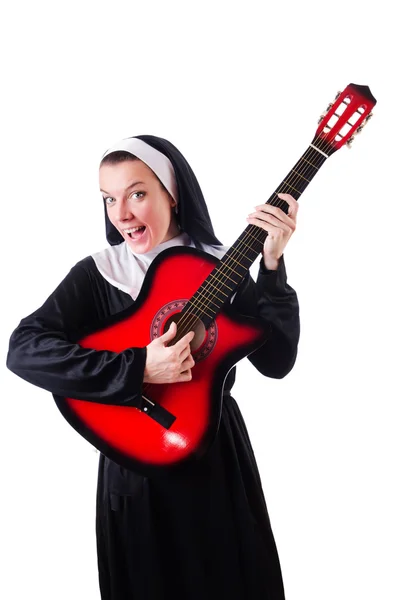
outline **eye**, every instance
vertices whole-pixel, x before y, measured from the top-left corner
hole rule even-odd
[[[114,203],[114,199],[111,197],[103,197],[102,195],[103,199],[107,205],[112,205],[110,204]],[[146,195],[146,192],[132,192],[131,195],[132,196],[135,194],[141,194],[141,198],[137,198],[140,199]]]
[[[141,197],[145,196],[147,194],[144,192],[133,192],[131,195],[137,194],[141,194],[142,195]]]

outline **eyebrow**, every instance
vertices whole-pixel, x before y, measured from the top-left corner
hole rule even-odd
[[[139,184],[144,184],[144,182],[142,181],[136,181],[128,186],[124,191],[127,191],[135,186]],[[109,193],[104,190],[100,189],[100,191],[105,193],[107,194]]]

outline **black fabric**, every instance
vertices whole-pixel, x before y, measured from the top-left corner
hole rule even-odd
[[[166,139],[151,135],[132,136],[140,139],[162,153],[167,156],[173,165],[178,187],[178,207],[177,220],[182,230],[190,235],[196,241],[211,245],[221,245],[221,243],[215,236],[211,221],[201,188],[194,173],[189,164],[179,150],[170,142]],[[110,245],[117,245],[124,241],[121,235],[108,219],[106,205],[104,200],[104,208],[106,231],[106,236]]]
[[[100,322],[110,314],[115,314],[131,303],[131,297],[123,293],[124,298],[119,297],[119,291],[108,284],[99,273],[92,258],[88,257],[75,265],[61,283],[40,308],[22,320],[11,336],[7,364],[8,368],[27,381],[60,396],[111,404],[123,404],[135,399],[140,403],[142,390],[142,382],[146,359],[146,348],[129,348],[119,353],[108,351],[100,351],[84,348],[74,342],[79,332],[82,338],[84,331],[100,327]]]
[[[218,436],[210,451],[200,463],[182,473],[146,478],[124,469],[101,454],[99,462],[96,523],[99,577],[102,600],[195,600],[227,598],[231,600],[282,600],[284,596],[280,566],[256,463],[244,421],[233,397],[226,395]],[[140,397],[147,349],[134,348],[118,353],[83,349],[74,343],[77,331],[85,327],[89,330],[111,315],[133,304],[132,298],[106,282],[98,271],[92,258],[87,257],[75,265],[41,308],[22,320],[11,336],[7,361],[8,368],[26,380],[56,394],[89,400],[119,404]],[[248,357],[259,371],[269,377],[284,377],[294,365],[299,335],[299,309],[295,291],[287,284],[283,257],[277,271],[266,271],[262,259],[256,285],[249,273],[239,288],[233,304],[240,312],[258,316],[273,323],[273,336],[264,346]],[[229,373],[225,386],[228,391],[233,387],[236,368]],[[260,393],[252,402],[262,402]]]
[[[283,585],[278,555],[261,486],[260,477],[245,425],[235,400],[226,396],[220,428],[216,441],[207,455],[195,468],[177,477],[170,475],[152,479],[138,476],[109,461],[101,455],[99,466],[97,506],[97,525],[98,557],[102,598],[109,600],[145,599],[152,600],[264,600],[280,600],[284,598]]]

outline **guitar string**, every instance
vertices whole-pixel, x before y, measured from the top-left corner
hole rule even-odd
[[[208,286],[213,290],[222,292],[221,288],[217,287],[212,283],[214,280],[223,285],[230,277],[230,273],[227,273],[227,269],[232,270],[229,266],[223,265],[224,269],[220,268],[218,272],[219,276],[229,275],[227,279],[223,278],[223,279],[218,278],[214,275],[211,281],[207,280],[206,286],[200,293],[195,302],[191,303],[192,308],[209,308],[209,305],[204,302],[209,296],[205,297]],[[245,235],[234,248],[232,253],[227,257],[234,259],[234,256],[247,258],[250,260],[252,259],[240,249],[244,246],[251,250],[250,246],[244,242],[254,239],[263,244],[262,240],[256,237],[255,233],[256,229],[261,231],[257,232],[262,234],[263,229],[254,224],[250,224],[254,229],[247,230]],[[275,206],[279,206],[285,201],[277,197],[277,193],[286,193],[281,190],[278,192],[273,192],[272,196],[276,197],[271,199],[266,203]],[[291,180],[296,184],[297,179],[305,179],[310,183],[302,174],[308,175],[307,171],[311,169],[308,168],[298,174],[298,178]],[[285,184],[292,188],[291,183],[288,183],[288,176],[279,187]],[[179,329],[182,324],[186,324],[186,318],[184,318],[178,324]],[[318,171],[321,165],[317,167],[317,166],[310,163],[311,167],[316,169]],[[197,318],[194,314],[192,321],[187,324],[190,325]],[[236,260],[234,261],[245,269],[247,268],[241,264]],[[302,157],[302,158],[307,159],[305,155],[308,151],[307,149]],[[301,162],[299,160],[295,167]],[[237,272],[238,277],[242,276]],[[302,193],[296,189],[300,195]],[[209,317],[212,315],[206,313]],[[309,158],[312,158],[311,154]],[[248,224],[247,228],[249,228]]]
[[[214,279],[217,280],[215,274],[209,281],[209,277],[203,289],[197,297],[195,302],[190,302],[192,308],[198,308],[202,310],[202,307],[209,308],[211,304],[211,300],[209,300],[210,305],[206,304],[202,301],[206,299],[205,293],[209,287],[212,294],[212,290],[223,293],[221,289],[212,283]],[[259,226],[252,224],[255,229],[246,231],[246,235],[240,240],[233,250],[238,257],[242,256],[251,260],[247,255],[240,251],[239,245],[244,246],[244,242],[248,239],[254,239],[261,243],[263,242],[255,236],[256,229],[260,229],[260,234],[263,230]],[[296,167],[300,164],[302,159],[307,162],[318,171],[324,163],[322,162],[318,167],[306,159],[310,157],[312,159],[316,154],[316,150],[312,150],[310,145],[301,158],[295,165]],[[221,279],[218,278],[218,282],[222,285],[230,278],[230,274],[227,273],[227,269],[232,270],[231,268],[224,264],[217,273],[228,277]],[[277,197],[277,193],[275,192],[271,195],[276,197],[271,199],[266,203],[275,206],[279,206],[285,201]],[[305,167],[301,173],[297,173],[298,176],[291,180],[295,183],[301,178],[305,179],[303,174],[307,175],[310,170],[310,167]],[[328,140],[323,140],[324,143],[321,143],[322,138],[317,138],[315,137],[313,141],[321,140],[317,148],[322,151],[327,148]],[[288,177],[278,186],[280,187],[284,184],[295,189],[299,194],[303,193],[294,188],[288,181]],[[189,313],[187,313],[185,319],[182,319],[178,324],[179,329],[182,324],[186,324]],[[197,317],[196,315],[191,315],[192,319],[187,324],[188,328],[192,324]],[[234,258],[232,252],[228,258]],[[286,190],[282,191],[278,192],[279,193],[286,193]],[[274,199],[278,199],[276,203],[273,202]],[[236,272],[239,277],[242,277],[238,272]],[[207,317],[212,317],[207,312]],[[312,180],[306,180],[309,184]],[[243,265],[240,265],[245,269],[247,268]],[[246,245],[250,250],[250,246]],[[207,296],[207,298],[211,298],[211,296]],[[184,331],[181,335],[185,335]],[[234,261],[240,264],[237,260]],[[221,271],[223,267],[225,270]],[[328,120],[331,118],[329,115]],[[304,156],[308,153],[307,157]],[[187,333],[188,329],[185,330]],[[314,173],[313,178],[316,173]]]
[[[189,331],[189,327],[193,324],[197,317],[195,315],[191,316],[188,312],[185,317],[178,323],[178,330],[177,335],[180,339]],[[241,255],[240,248],[245,244],[243,243],[253,238],[262,243],[254,234],[255,229],[252,231],[247,231],[245,235],[233,250],[233,251],[229,258],[233,258],[233,253],[236,257]],[[204,305],[203,298],[205,301],[208,288],[214,289],[214,284],[207,284],[207,289],[203,289],[200,295],[192,306],[199,309]],[[295,166],[301,165],[302,159],[313,159],[316,155],[317,151],[313,149],[309,146]],[[276,192],[273,192],[267,203],[277,207],[279,207],[284,201],[278,197]],[[220,268],[219,275],[226,276],[221,280],[217,281],[222,285],[226,280],[230,279],[230,275],[227,271],[231,269],[223,264],[223,272]],[[310,167],[304,167],[303,173],[307,175],[311,168],[315,168],[318,171],[322,164],[318,168],[309,161]],[[154,384],[144,383],[143,390],[145,391]],[[321,144],[317,147],[321,150],[326,147],[326,142],[320,148]],[[259,226],[253,225],[255,228],[260,229],[260,234],[263,230]],[[293,180],[294,183],[300,179],[300,175]],[[282,188],[285,181],[283,181],[278,187]],[[289,193],[281,191],[277,193]],[[317,141],[316,136],[313,141]],[[217,292],[220,288],[215,288]],[[207,298],[211,298],[209,294]],[[276,200],[275,204],[272,203]],[[288,175],[286,179],[288,180]]]
[[[330,132],[327,132],[324,137],[315,136],[312,143],[314,146],[315,142],[317,150],[310,145],[295,165],[295,168],[299,166],[303,160],[311,166],[305,166],[301,172],[296,173],[297,177],[291,177],[292,183],[296,184],[301,178],[305,179],[304,175],[307,175],[310,170],[314,167],[318,171],[324,163],[325,161],[321,163],[318,167],[307,159],[312,159],[318,154],[318,150],[323,152],[327,147],[330,142],[327,138]],[[238,256],[243,256],[251,260],[252,259],[240,251],[240,247],[245,245],[244,243],[248,240],[254,239],[261,243],[264,243],[255,236],[256,229],[260,229],[260,233],[262,234],[263,229],[256,225],[252,224],[254,229],[249,229],[249,226],[247,226],[245,235],[234,248],[232,253],[228,258],[233,258],[233,253]],[[213,276],[211,282],[207,280],[206,286],[198,296],[195,303],[192,303],[192,307],[201,308],[205,306],[207,309],[209,304],[205,305],[206,295],[208,288],[220,292],[220,287],[216,288],[212,282],[213,279],[217,280],[216,276]],[[186,316],[178,323],[178,332],[177,336],[180,340],[184,333],[189,331],[189,327],[193,324],[197,317],[196,315],[190,315],[186,312]],[[279,192],[273,192],[271,197],[266,203],[277,207],[287,202],[277,197],[277,193],[287,193],[289,192],[281,190],[284,184],[295,189],[287,177],[279,186],[281,188]],[[230,267],[224,264],[218,272],[219,276],[226,276],[222,279],[217,279],[221,286],[230,278]],[[146,383],[144,388],[145,390],[152,384]],[[333,115],[326,115],[328,117],[327,124]],[[237,271],[237,276],[241,277],[241,275]],[[349,103],[351,108],[353,103]],[[301,195],[302,192],[296,190]],[[311,182],[311,179],[305,181]],[[311,176],[313,178],[316,173]],[[245,269],[244,265],[240,265]]]
[[[323,150],[328,148],[333,149],[330,146],[331,136],[331,132],[334,126],[334,125],[321,137],[315,137],[313,142],[316,142],[319,140],[319,144],[315,147],[312,143],[302,157],[295,166],[299,165],[302,159],[313,167],[318,171],[319,169],[325,161],[322,162],[318,167],[306,159],[309,157],[311,158],[316,155],[319,150],[321,154]],[[197,302],[200,309],[200,300],[202,308],[205,304],[202,300],[205,299],[205,293],[209,287],[211,292],[214,289],[219,292],[223,293],[220,288],[216,288],[212,282],[217,276],[212,276],[211,280],[208,278],[203,289],[197,297],[195,302],[191,303],[191,307],[197,307]],[[355,112],[358,110],[357,105],[358,103],[354,97],[354,103],[352,100],[344,111],[344,117],[345,121],[343,125],[339,125],[339,129],[338,133]],[[252,224],[254,229],[247,227],[246,234],[238,243],[244,245],[245,240],[248,238],[255,239],[262,244],[262,240],[256,238],[254,231],[259,228],[262,234],[263,229],[256,225]],[[322,119],[325,123],[321,132],[324,134],[324,128],[335,113],[337,108],[344,102],[345,92],[337,96],[342,96],[338,104],[334,109],[333,114],[327,113]],[[359,120],[361,116],[361,123],[366,116],[366,112],[368,112],[368,106],[366,111],[364,109],[359,118],[355,124],[351,125],[351,129],[348,135],[352,135],[360,124]],[[230,279],[230,272],[228,275],[225,270],[222,273],[222,268],[228,269],[234,271],[224,263],[222,267],[218,270],[219,275],[227,275]],[[300,190],[296,190],[292,184],[288,182],[288,176],[282,183],[280,187],[284,184],[301,194]],[[307,174],[308,169],[310,171],[309,166],[300,173],[296,172],[299,178],[305,179],[302,173]],[[286,202],[281,199],[277,200],[276,205],[271,198],[267,203],[277,206],[281,202]],[[188,324],[189,327],[198,316],[192,314],[192,318]],[[186,324],[186,320],[188,317],[188,312],[186,317],[179,322],[179,327],[182,324]],[[241,252],[237,252],[238,256],[243,256],[252,260],[250,257]],[[217,279],[221,284],[225,285],[225,279]],[[237,244],[234,249],[234,251],[239,250],[239,245]],[[292,179],[295,184],[298,178]],[[233,254],[229,254],[229,258],[233,258]],[[326,158],[329,156],[324,153],[324,157]],[[306,181],[310,184],[311,179]],[[236,272],[239,277],[242,276],[237,272]],[[308,152],[308,157],[304,156]],[[272,195],[277,197],[276,193]],[[338,115],[339,119],[342,115]],[[313,147],[313,151],[309,149]],[[243,270],[247,268],[243,266]],[[208,308],[208,303],[205,307]],[[235,262],[239,263],[236,259]],[[315,173],[312,176],[313,179]],[[212,315],[206,315],[210,317]],[[184,335],[183,331],[182,335]]]
[[[189,331],[189,327],[193,324],[197,317],[193,315],[191,319],[191,315],[187,314],[187,316],[179,322],[178,327],[178,335],[179,339]],[[235,254],[239,255],[239,246],[248,239],[253,237],[257,239],[255,235],[251,236],[249,232],[247,232],[238,245],[235,247],[234,252]],[[310,145],[309,147],[302,156],[304,159],[306,153],[308,158],[312,159],[315,155],[317,151],[313,149],[312,150]],[[283,202],[282,199],[278,198],[277,194],[274,191],[272,195],[274,198],[271,197],[267,203],[272,203],[276,198],[277,200],[275,206],[279,205]],[[225,275],[228,280],[230,278],[230,274],[227,273],[228,267],[224,271],[220,270],[219,275]],[[199,297],[196,302],[199,308],[205,304]],[[146,393],[150,386],[155,384],[145,383],[143,389]],[[323,144],[320,143],[317,147],[321,150],[326,147],[326,142]],[[295,166],[301,165],[302,160],[301,158]],[[303,170],[303,173],[307,174],[309,167]],[[204,289],[202,293],[205,300],[205,292],[208,291]],[[296,184],[297,177],[292,181]],[[221,285],[224,283],[224,279],[220,281]],[[320,167],[314,166],[318,171]],[[282,188],[284,182],[278,187]],[[259,226],[254,226],[262,230]],[[313,140],[316,141],[316,136]],[[282,191],[278,192],[282,194]]]

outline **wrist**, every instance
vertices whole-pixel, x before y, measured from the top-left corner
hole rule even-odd
[[[264,254],[263,255],[264,264],[267,270],[274,270],[274,271],[278,269],[280,259],[277,259],[269,257]]]

